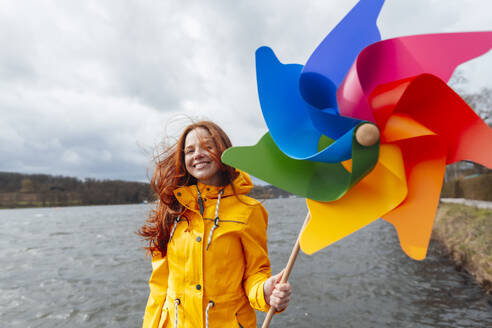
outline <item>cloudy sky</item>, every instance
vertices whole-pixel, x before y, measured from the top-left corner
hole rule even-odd
[[[0,171],[49,174],[104,179],[145,180],[153,150],[165,136],[172,135],[187,122],[185,117],[212,119],[223,127],[236,145],[254,144],[266,131],[257,99],[254,65],[254,50],[263,45],[271,46],[282,62],[303,64],[317,45],[357,1],[319,0],[204,1],[142,0],[64,0],[54,1],[0,0]],[[383,39],[412,34],[485,30],[492,30],[492,0],[387,0],[378,21]],[[483,87],[492,87],[492,52],[461,66],[462,74],[470,81],[466,87],[471,92],[477,92]]]

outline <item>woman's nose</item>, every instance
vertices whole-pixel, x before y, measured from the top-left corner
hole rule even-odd
[[[203,157],[206,153],[206,150],[200,147],[198,148],[197,148],[194,155],[195,155],[195,158],[199,158]]]

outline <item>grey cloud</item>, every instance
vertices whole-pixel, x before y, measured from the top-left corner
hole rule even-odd
[[[155,144],[166,135],[164,127],[178,113],[212,119],[225,128],[235,145],[254,144],[266,131],[257,97],[254,52],[261,45],[270,46],[282,62],[303,64],[321,40],[357,1],[150,1],[49,1],[29,2],[10,0],[2,2],[0,10],[0,129],[0,170],[61,174],[83,177],[145,179],[145,170],[151,158],[149,153]],[[413,1],[386,1],[378,23],[384,38],[411,34],[481,29],[490,29],[491,1],[475,0],[472,6],[465,0]],[[492,67],[489,54],[466,73],[475,72],[471,80],[487,80]]]

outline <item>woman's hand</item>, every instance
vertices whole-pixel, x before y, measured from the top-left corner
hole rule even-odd
[[[291,287],[289,282],[283,283],[279,283],[284,273],[284,269],[281,272],[274,276],[269,277],[264,285],[264,295],[266,303],[273,307],[277,311],[283,311],[287,307],[290,300],[291,291]]]

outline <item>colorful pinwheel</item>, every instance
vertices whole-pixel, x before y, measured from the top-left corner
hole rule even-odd
[[[361,0],[318,46],[305,65],[280,63],[270,48],[262,47],[256,51],[256,63],[258,92],[263,115],[269,130],[256,145],[249,147],[234,147],[224,153],[222,160],[282,189],[306,198],[311,217],[300,236],[300,247],[310,255],[381,217],[395,225],[402,249],[413,259],[425,259],[446,165],[461,160],[469,160],[492,168],[492,131],[454,91],[445,84],[459,64],[485,53],[492,47],[492,32],[482,32],[418,35],[381,41],[376,21],[384,0]],[[380,134],[379,142],[366,144],[355,137],[359,130],[367,126],[375,128]]]
[[[446,164],[466,159],[492,168],[492,131],[446,83],[457,65],[487,52],[492,46],[492,32],[481,32],[417,35],[380,41],[376,20],[384,0],[361,0],[318,46],[304,67],[297,64],[285,65],[279,62],[270,48],[260,47],[256,53],[258,91],[263,115],[269,130],[255,146],[230,148],[223,156],[223,161],[274,185],[307,199],[311,218],[301,237],[301,249],[310,254],[350,234],[380,217],[391,222],[397,230],[403,250],[414,259],[425,258]],[[375,124],[381,133],[380,142],[368,147],[360,145],[354,136],[357,128],[367,122]]]

